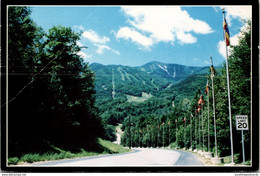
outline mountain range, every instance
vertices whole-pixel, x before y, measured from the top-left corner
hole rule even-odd
[[[173,107],[184,102],[188,102],[194,95],[195,91],[204,89],[206,82],[205,74],[209,73],[209,67],[197,67],[174,64],[168,64],[154,61],[137,67],[117,65],[104,65],[97,63],[90,64],[90,67],[95,74],[96,78],[95,82],[96,96],[96,106],[100,109],[101,115],[104,118],[111,124],[120,123],[127,114],[126,107],[130,108],[131,106],[135,106],[136,110],[141,114],[148,111],[154,114],[159,114],[163,111],[168,111]],[[150,105],[152,101],[154,106]]]

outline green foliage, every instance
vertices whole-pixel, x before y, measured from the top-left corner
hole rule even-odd
[[[76,53],[80,51],[80,47],[75,42],[80,39],[80,33],[75,33],[70,28],[59,26],[55,26],[46,33],[32,21],[30,17],[31,9],[27,7],[14,7],[10,6],[8,9],[8,63],[9,67],[8,88],[9,102],[8,107],[9,113],[8,118],[9,124],[8,128],[9,146],[8,153],[10,157],[19,156],[29,153],[38,153],[30,156],[25,155],[25,160],[29,162],[39,157],[36,155],[48,151],[52,152],[56,150],[44,141],[48,141],[52,144],[67,151],[77,152],[82,148],[86,150],[92,150],[97,146],[96,139],[99,137],[104,137],[106,132],[101,118],[95,105],[95,90],[94,85],[95,79],[95,75],[86,63]],[[66,157],[71,157],[70,153],[65,153]]]
[[[8,159],[8,164],[12,165],[16,165],[19,161],[19,158],[17,157],[13,157]]]
[[[31,163],[41,161],[57,160],[61,159],[70,158],[82,157],[91,156],[102,154],[107,154],[118,153],[129,152],[130,150],[125,148],[121,146],[99,138],[97,142],[99,145],[101,149],[100,151],[92,152],[87,151],[81,148],[80,151],[73,153],[72,152],[63,150],[55,146],[50,146],[54,148],[55,148],[56,152],[49,152],[41,154],[39,153],[28,153],[23,155],[19,158],[17,157],[13,157],[8,159],[8,164],[11,165],[16,165],[20,163],[18,162],[26,162]]]
[[[234,152],[237,153],[242,151],[241,147],[241,136],[240,132],[235,130],[235,115],[248,115],[249,123],[251,119],[250,112],[251,112],[250,107],[251,101],[250,97],[251,91],[250,85],[251,69],[251,32],[250,23],[249,21],[246,29],[242,31],[242,36],[239,40],[239,45],[231,47],[232,51],[229,57],[229,67],[230,87],[230,91],[231,101],[233,134]],[[220,71],[221,76],[217,77],[215,85],[216,89],[216,111],[218,131],[218,135],[220,139],[218,143],[221,151],[221,155],[228,155],[230,152],[230,139],[228,106],[226,74],[226,66],[224,63],[224,67]],[[250,133],[245,132],[244,136],[245,140],[246,151],[250,151]],[[250,152],[247,152],[246,157],[248,160],[250,157]],[[241,161],[241,156],[239,158]]]
[[[205,67],[192,67],[152,62],[140,67],[114,66],[104,66],[100,64],[86,64],[77,54],[81,48],[75,43],[80,39],[81,33],[76,33],[69,28],[61,26],[55,26],[46,33],[30,19],[31,9],[27,7],[19,7],[9,6],[8,11],[8,96],[10,101],[8,105],[8,139],[9,163],[18,163],[17,158],[21,156],[23,161],[32,162],[36,160],[42,161],[41,156],[48,158],[54,158],[75,157],[74,153],[90,151],[104,152],[104,148],[97,141],[98,137],[110,140],[115,140],[115,127],[118,123],[122,123],[123,134],[121,141],[124,146],[130,146],[157,147],[167,146],[174,142],[174,146],[198,148],[214,151],[214,137],[212,95],[210,90],[209,97],[204,96],[205,104],[200,112],[196,115],[197,104],[199,97],[204,92],[209,69]],[[251,44],[251,23],[248,21],[248,27],[243,31],[237,46],[231,46],[232,50],[229,59],[229,69],[234,149],[235,153],[241,153],[241,134],[235,131],[235,115],[248,115],[251,122],[250,110]],[[217,69],[214,81],[215,102],[218,146],[218,153],[222,156],[229,155],[230,151],[228,102],[227,98],[226,66],[223,62],[223,66]],[[141,97],[143,92],[154,95],[141,101],[127,101],[127,96]],[[246,152],[250,150],[250,132],[244,132]],[[211,145],[207,146],[208,139],[206,134],[210,134]],[[114,152],[112,144],[107,151]],[[250,160],[250,151],[246,156],[246,160]],[[207,130],[210,123],[209,131],[202,129],[202,123]],[[129,124],[130,126],[131,142],[129,138]],[[201,137],[204,133],[204,147]],[[6,65],[6,61],[2,60],[2,65]],[[241,162],[241,154],[237,158]],[[210,118],[208,123],[208,109]],[[50,156],[45,152],[50,151]],[[131,117],[131,124],[128,123]],[[111,92],[115,92],[114,97]],[[104,141],[98,141],[104,144]]]
[[[140,104],[131,103],[135,110],[134,112],[128,109],[128,117],[131,116],[131,146],[144,147],[157,147],[168,146],[170,142],[172,147],[178,147],[195,148],[215,153],[215,139],[212,98],[212,88],[210,75],[193,75],[167,89],[163,89],[154,93],[154,97]],[[231,101],[234,151],[236,163],[241,163],[242,159],[242,154],[241,136],[240,131],[235,131],[235,115],[248,115],[250,123],[251,119],[250,112],[250,101],[251,55],[251,35],[250,22],[248,22],[248,26],[246,30],[242,31],[242,35],[237,46],[232,46],[232,51],[229,57],[229,68]],[[230,141],[229,118],[226,72],[226,66],[224,62],[222,67],[216,69],[216,74],[214,78],[214,87],[216,118],[216,124],[218,156],[226,156],[230,155]],[[129,125],[128,118],[124,118],[122,130],[125,132],[122,136],[121,142],[125,146],[129,146]],[[246,159],[250,161],[250,131],[244,131]],[[205,102],[201,110],[196,114],[199,98],[204,94],[204,102]],[[210,91],[207,96],[203,93],[206,85],[206,77],[209,78]],[[135,112],[142,108],[140,115]],[[170,130],[167,122],[171,121]],[[186,123],[182,120],[186,116]],[[151,107],[149,110],[144,107]],[[176,105],[172,107],[172,102]],[[173,124],[177,119],[177,123]],[[162,98],[164,101],[162,104]]]

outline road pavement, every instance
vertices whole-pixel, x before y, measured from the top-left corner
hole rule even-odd
[[[147,148],[134,148],[133,151],[126,153],[100,156],[84,157],[76,159],[67,159],[55,161],[51,161],[31,164],[34,166],[75,166],[79,167],[84,166],[93,166],[91,167],[98,166],[96,167],[105,166],[166,166],[183,165],[198,166],[203,164],[197,157],[197,156],[189,152],[174,150],[165,149]]]

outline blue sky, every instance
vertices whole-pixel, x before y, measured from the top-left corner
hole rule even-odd
[[[61,25],[66,27],[70,27],[75,31],[82,31],[81,40],[77,42],[79,46],[83,45],[88,47],[88,49],[83,49],[78,54],[84,58],[84,61],[91,63],[95,62],[107,65],[112,64],[134,66],[140,66],[148,62],[155,61],[159,61],[165,63],[173,63],[192,66],[210,66],[210,53],[213,57],[214,65],[221,65],[225,60],[225,49],[223,41],[223,17],[221,7],[217,6],[121,6],[33,6],[31,18],[46,31],[54,26]],[[226,17],[229,27],[231,38],[231,44],[236,45],[238,41],[239,32],[244,26],[240,19],[251,19],[251,6],[226,6]]]

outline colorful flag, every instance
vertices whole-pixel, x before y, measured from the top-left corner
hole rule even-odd
[[[213,77],[215,76],[215,70],[212,64],[210,68],[211,70],[211,78],[213,81]]]
[[[203,106],[204,104],[203,96],[201,95],[199,100],[198,101],[198,105],[202,104]]]
[[[199,105],[197,111],[199,112],[201,109],[201,107]]]
[[[205,94],[208,94],[209,88],[208,81],[207,79],[206,87]]]
[[[224,20],[223,25],[225,36],[224,36],[226,39],[226,46],[229,46],[230,44],[230,36],[228,27],[225,17]]]

